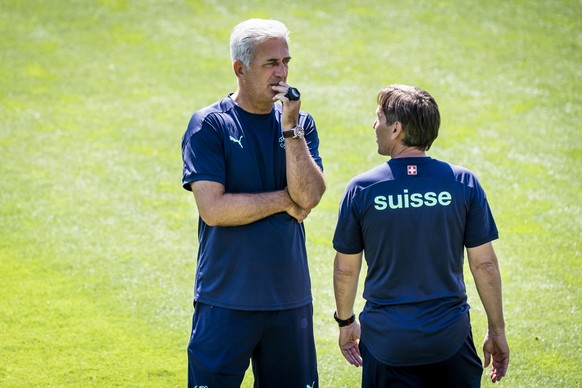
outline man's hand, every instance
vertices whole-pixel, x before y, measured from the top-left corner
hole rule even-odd
[[[294,203],[291,207],[287,209],[287,213],[291,216],[296,219],[298,223],[301,223],[306,219],[310,212],[310,210],[303,209],[298,206]]]
[[[510,352],[509,349],[505,334],[496,334],[488,333],[485,337],[483,345],[484,359],[484,368],[488,367],[491,361],[491,357],[493,359],[491,373],[491,381],[494,383],[501,380],[505,375],[508,368]]]
[[[272,86],[273,90],[278,93],[273,99],[274,101],[278,100],[282,103],[284,108],[281,122],[284,129],[290,129],[294,127],[298,122],[298,118],[301,104],[301,100],[290,100],[286,95],[289,88],[289,85],[282,81],[278,85]]]
[[[354,322],[350,326],[340,327],[339,342],[339,346],[342,354],[347,361],[351,364],[357,367],[362,366],[362,361],[361,354],[359,348],[359,344],[360,334],[361,330],[358,322]]]
[[[307,210],[300,207],[292,200],[289,194],[288,189],[289,188],[285,188],[285,191],[289,197],[290,204],[286,211],[290,216],[296,219],[298,223],[302,223],[307,217],[309,214],[311,210]]]

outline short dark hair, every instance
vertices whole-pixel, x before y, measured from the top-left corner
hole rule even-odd
[[[424,150],[429,150],[433,142],[438,136],[438,130],[440,126],[440,115],[437,103],[429,93],[417,87],[393,84],[381,90],[378,94],[377,101],[387,119],[387,124],[392,124],[398,120],[404,129],[405,137],[403,142],[406,146],[418,148]]]

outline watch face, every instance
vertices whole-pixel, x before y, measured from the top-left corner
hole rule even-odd
[[[304,129],[302,127],[298,126],[296,126],[294,130],[295,132],[295,136],[293,137],[303,138],[304,136]]]

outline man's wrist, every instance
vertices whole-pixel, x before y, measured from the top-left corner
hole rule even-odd
[[[304,130],[301,126],[297,125],[294,126],[294,127],[288,130],[283,130],[282,134],[285,139],[293,138],[294,139],[298,139],[304,138]]]
[[[505,335],[505,328],[503,327],[488,327],[488,333],[492,335]]]
[[[355,314],[352,314],[352,316],[345,320],[341,319],[337,316],[337,312],[334,312],[334,320],[338,323],[339,327],[345,327],[350,325],[355,322]]]
[[[488,316],[488,331],[491,333],[501,333],[501,334],[505,332],[505,322],[501,313],[500,316],[495,318],[496,319],[490,319]]]
[[[281,124],[282,130],[290,130],[297,126],[298,124],[298,122],[294,122],[290,123],[283,123]]]

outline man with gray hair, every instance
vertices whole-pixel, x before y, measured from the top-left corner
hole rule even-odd
[[[188,346],[189,386],[239,387],[251,360],[256,387],[314,387],[318,381],[315,345],[313,333],[313,309],[303,221],[319,202],[325,190],[322,162],[318,151],[319,141],[314,119],[301,109],[300,93],[287,84],[289,64],[288,30],[280,21],[251,19],[234,26],[230,41],[233,71],[237,79],[237,90],[212,105],[193,114],[182,140],[183,172],[182,187],[193,192],[199,213],[198,228],[199,241],[191,338]]]

